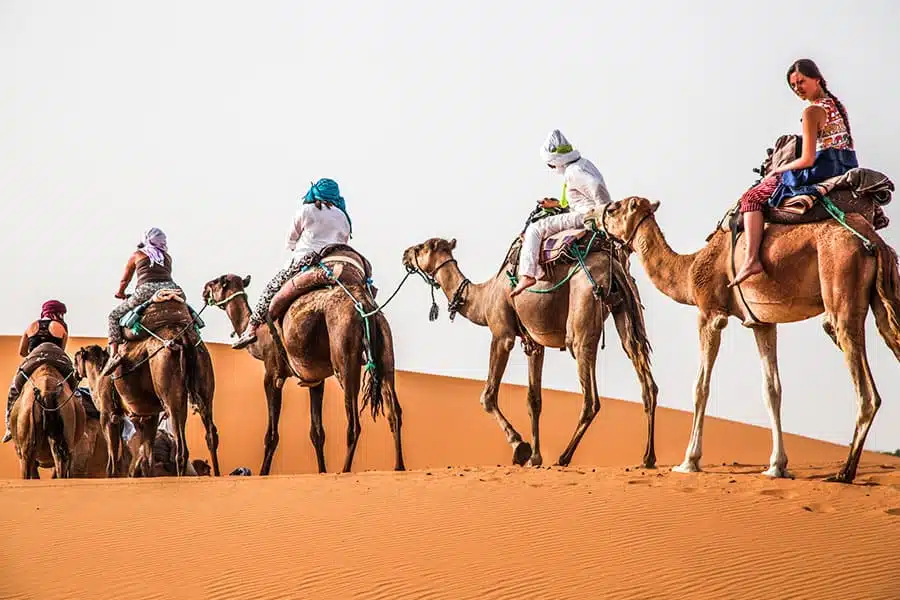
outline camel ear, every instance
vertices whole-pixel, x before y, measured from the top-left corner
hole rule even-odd
[[[249,287],[251,280],[251,275],[248,274],[247,276],[243,278],[242,283],[243,287],[245,288]]]
[[[660,201],[654,201],[656,202],[651,202],[651,214],[656,212],[660,205]]]
[[[455,249],[456,247],[457,242],[455,238],[452,238],[449,242],[449,246],[451,250]]]

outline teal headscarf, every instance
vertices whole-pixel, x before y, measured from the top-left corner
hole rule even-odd
[[[328,178],[322,178],[312,185],[303,197],[303,203],[307,204],[319,201],[326,202],[340,209],[346,216],[350,225],[351,235],[352,237],[352,222],[347,212],[344,198],[341,195],[337,182]]]

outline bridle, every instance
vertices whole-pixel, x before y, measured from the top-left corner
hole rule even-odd
[[[432,321],[436,320],[438,313],[438,309],[434,294],[434,290],[440,288],[440,284],[436,280],[437,273],[448,264],[458,262],[452,256],[441,263],[429,273],[422,268],[418,261],[418,251],[418,247],[413,250],[414,267],[407,266],[408,272],[417,273],[431,287],[432,305],[428,318]],[[465,301],[464,297],[466,289],[471,282],[468,278],[463,277],[448,303],[448,311],[450,320],[453,321],[457,313]]]
[[[631,252],[635,252],[632,243],[640,227],[653,212],[649,211],[644,214],[633,229],[628,238],[624,240],[615,236],[608,231],[607,224],[607,219],[609,208],[614,203],[608,203],[603,206],[601,213],[600,229],[596,228],[596,219],[588,219],[594,224],[594,229],[599,231],[605,235],[610,241]]]

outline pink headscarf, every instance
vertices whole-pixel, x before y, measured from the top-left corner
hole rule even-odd
[[[166,234],[160,229],[153,227],[146,231],[144,234],[142,242],[139,246],[140,250],[150,259],[151,263],[162,265],[164,264],[164,254],[167,250],[167,241]]]
[[[41,313],[41,318],[60,319],[67,311],[65,304],[57,300],[49,300],[42,304]]]

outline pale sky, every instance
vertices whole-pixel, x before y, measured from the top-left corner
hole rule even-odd
[[[6,242],[0,273],[5,285],[0,332],[18,335],[49,296],[65,301],[73,335],[102,335],[122,268],[144,229],[157,225],[168,233],[176,278],[199,309],[203,282],[224,272],[252,273],[251,301],[287,257],[283,239],[300,196],[319,177],[332,177],[340,183],[355,229],[353,244],[372,261],[383,301],[403,277],[402,250],[431,236],[457,237],[459,266],[476,282],[492,276],[537,198],[559,194],[561,180],[546,169],[537,151],[550,130],[558,127],[603,173],[613,198],[639,194],[662,203],[657,217],[673,249],[686,254],[699,248],[722,214],[757,177],[751,172],[778,134],[798,131],[802,106],[786,85],[785,72],[793,60],[807,56],[818,62],[832,90],[847,106],[861,164],[900,179],[900,118],[894,108],[900,89],[900,41],[892,29],[896,7],[892,1],[843,2],[579,1],[530,4],[510,1],[172,2],[0,0],[0,183],[4,210],[0,238]],[[857,401],[842,355],[824,334],[819,317],[779,328],[784,430],[847,445],[852,435]],[[385,309],[394,333],[398,369],[483,379],[487,372],[489,332],[460,318],[450,324],[442,297],[440,321],[428,323],[429,291],[417,278]],[[655,290],[637,259],[631,269],[642,291],[661,406],[690,410],[698,359],[695,308],[678,305]],[[708,414],[769,427],[753,334],[731,319],[714,372]],[[900,448],[900,368],[876,333],[871,315],[867,327],[871,367],[884,401],[866,445],[872,449]],[[609,321],[607,348],[598,359],[602,395],[639,400],[639,385]],[[549,352],[544,377],[545,387],[579,391],[574,362],[567,353]],[[206,311],[206,340],[229,341],[230,325],[222,312]],[[526,383],[526,361],[518,344],[503,381]],[[900,223],[896,202],[885,209],[894,222],[882,235],[896,248]]]

